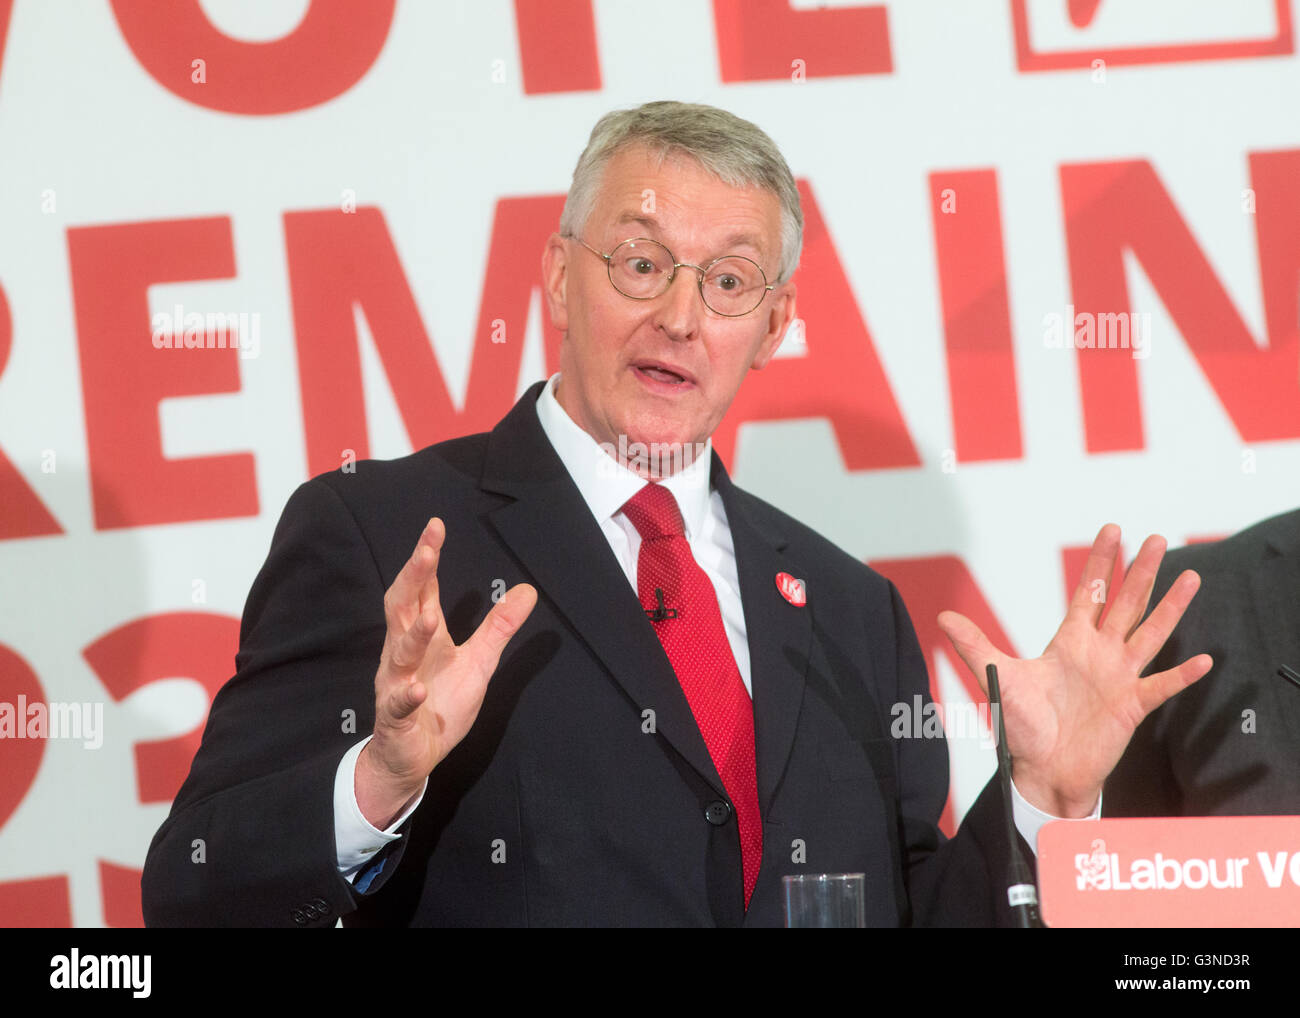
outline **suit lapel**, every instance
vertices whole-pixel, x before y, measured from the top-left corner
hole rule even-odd
[[[655,709],[656,731],[722,795],[724,789],[685,697],[660,642],[590,510],[540,426],[534,406],[544,382],[532,386],[490,435],[481,487],[513,499],[490,512],[491,524],[532,576],[539,591],[562,614],[637,706]],[[808,604],[799,608],[786,601],[775,584],[780,571],[803,579],[807,574],[783,553],[788,541],[775,525],[755,511],[756,501],[734,487],[715,452],[710,476],[724,503],[733,542],[750,653],[760,810],[769,810],[794,741],[805,684],[816,593],[810,591]]]
[[[639,710],[654,709],[656,731],[722,795],[726,794],[695,720],[662,646],[593,515],[543,431],[534,404],[545,383],[533,385],[491,433],[481,486],[486,490],[514,499],[490,512],[490,522],[531,575],[541,597],[549,600],[627,693]]]
[[[715,452],[711,481],[723,500],[733,541],[750,654],[751,681],[755,718],[756,753],[760,811],[768,815],[793,745],[806,683],[816,591],[810,591],[805,606],[794,606],[783,597],[775,581],[781,571],[806,581],[808,572],[785,554],[788,541],[768,515],[759,513],[756,500],[734,487]]]

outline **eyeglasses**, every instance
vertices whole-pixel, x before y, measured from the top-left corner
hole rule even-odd
[[[736,255],[723,256],[702,267],[689,263],[679,263],[666,246],[645,237],[625,240],[606,255],[577,237],[573,239],[605,261],[610,282],[618,292],[634,300],[651,300],[665,293],[681,267],[695,269],[699,274],[698,285],[703,303],[711,310],[724,317],[741,317],[755,310],[775,285],[767,284],[765,275],[759,265],[747,257]]]

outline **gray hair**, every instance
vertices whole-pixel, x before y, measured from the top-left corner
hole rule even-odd
[[[756,125],[714,106],[657,100],[629,110],[616,110],[605,115],[595,124],[587,144],[576,165],[560,222],[560,233],[579,237],[595,204],[606,164],[618,151],[633,145],[643,145],[661,161],[671,155],[687,156],[724,183],[735,188],[762,187],[777,197],[781,210],[781,260],[777,282],[787,281],[798,265],[802,244],[803,218],[798,191],[788,165],[772,139]]]

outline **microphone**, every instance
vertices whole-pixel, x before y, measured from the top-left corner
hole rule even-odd
[[[996,719],[996,741],[999,777],[1003,796],[1003,809],[1010,854],[1007,876],[1007,895],[1019,928],[1041,928],[1037,905],[1037,889],[1018,848],[1019,839],[1013,816],[1011,781],[1012,760],[1006,741],[1000,701],[1000,689],[996,665],[990,663],[985,667],[990,700]]]
[[[678,609],[666,607],[662,588],[655,588],[657,604],[654,608],[643,608],[652,622],[660,622],[679,617]]]

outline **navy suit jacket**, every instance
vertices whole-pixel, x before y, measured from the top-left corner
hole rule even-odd
[[[216,696],[192,770],[150,848],[142,882],[145,920],[152,925],[332,925],[340,915],[348,925],[782,925],[782,875],[814,872],[865,872],[868,924],[1009,924],[1004,887],[1009,852],[996,781],[990,783],[951,842],[936,827],[948,789],[948,754],[942,739],[892,739],[890,707],[929,694],[927,667],[894,585],[802,524],[733,485],[715,454],[711,478],[725,505],[734,543],[750,651],[764,856],[749,910],[744,909],[740,845],[734,815],[715,825],[727,796],[661,644],[592,514],[542,430],[536,414],[537,383],[491,432],[447,441],[398,460],[361,462],[353,474],[330,472],[300,486],[288,503],[244,612],[236,674]],[[432,773],[426,794],[364,894],[338,875],[335,856],[332,788],[340,758],[373,727],[373,681],[384,639],[383,597],[430,517],[442,517],[448,534],[439,567],[440,595],[450,633],[458,642],[474,631],[499,591],[525,580],[540,591],[537,607],[506,649],[472,731]],[[783,571],[806,581],[807,605],[787,603],[774,580]]]

